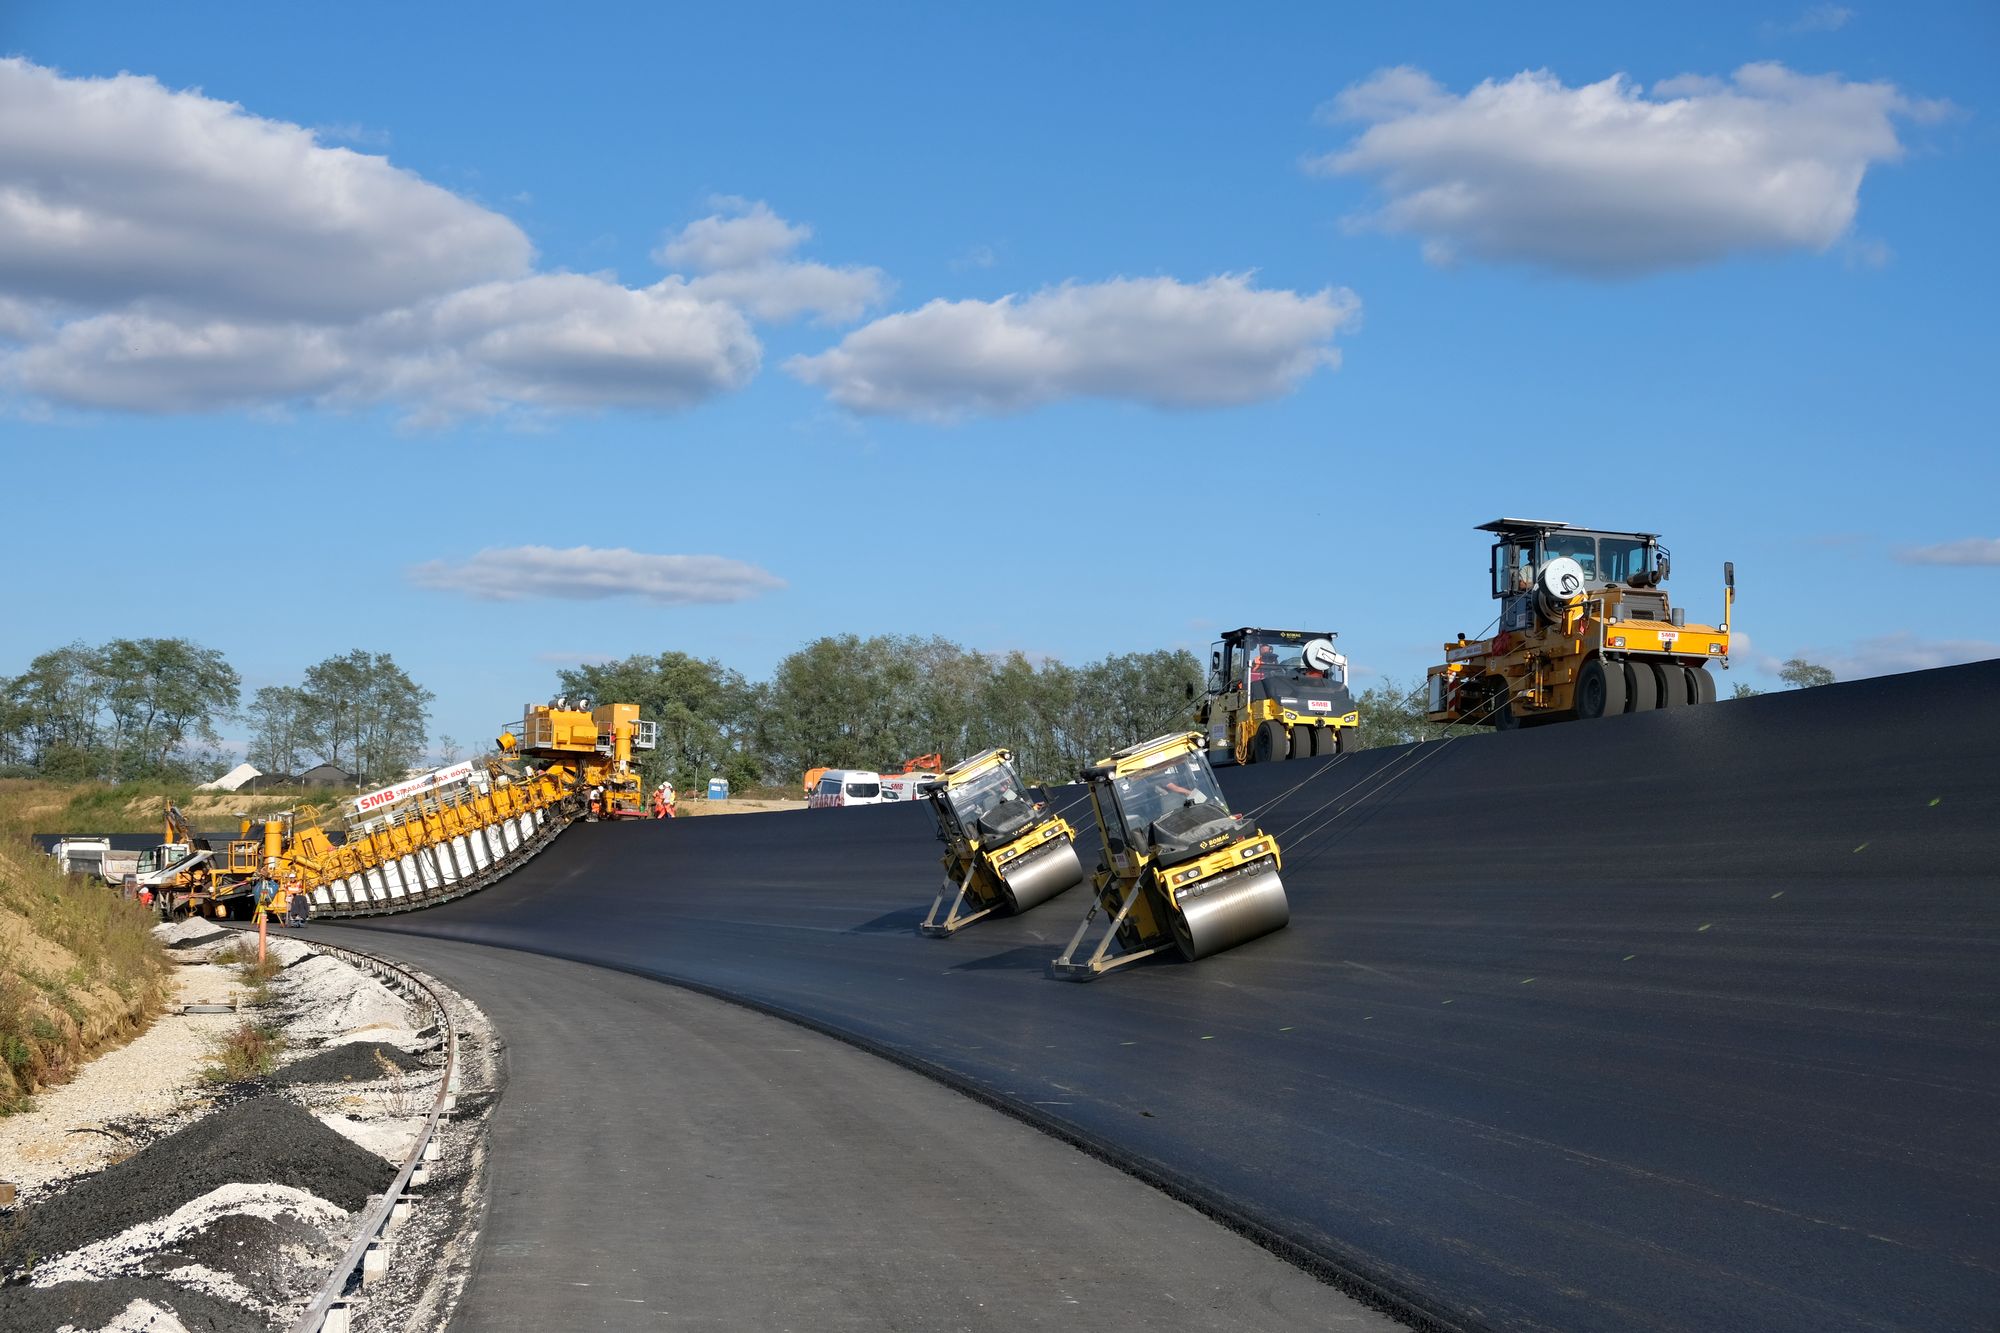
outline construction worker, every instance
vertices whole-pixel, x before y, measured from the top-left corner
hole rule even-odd
[[[660,788],[662,805],[665,817],[672,818],[677,816],[677,794],[670,780],[663,780]]]
[[[309,901],[303,888],[301,878],[297,869],[288,869],[283,882],[286,908],[285,912],[286,924],[295,928],[302,928],[308,923]]]
[[[594,786],[589,790],[587,819],[592,822],[597,821],[601,815],[603,806],[602,789]]]

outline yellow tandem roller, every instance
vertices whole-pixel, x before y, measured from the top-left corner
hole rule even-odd
[[[1173,733],[1127,748],[1084,770],[1103,842],[1104,858],[1093,878],[1094,902],[1063,953],[1049,964],[1053,977],[1083,982],[1171,947],[1189,962],[1216,954],[1286,926],[1290,910],[1279,873],[1282,858],[1276,841],[1243,816],[1231,813],[1210,768],[1200,732]],[[1109,917],[1094,948],[1078,956],[1101,911]]]
[[[1043,803],[1029,802],[1007,749],[991,749],[953,766],[929,795],[940,838],[946,847],[942,860],[946,879],[918,932],[941,938],[1004,908],[1018,915],[1081,883],[1085,875],[1074,847],[1075,831],[1065,819],[1047,812]]]

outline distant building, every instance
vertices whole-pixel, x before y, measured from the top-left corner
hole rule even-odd
[[[219,778],[199,785],[196,790],[238,791],[253,780],[263,775],[260,770],[247,763],[238,765]]]

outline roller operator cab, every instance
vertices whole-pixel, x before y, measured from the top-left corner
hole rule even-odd
[[[1103,857],[1092,878],[1093,904],[1062,955],[1049,964],[1054,977],[1083,981],[1169,948],[1193,962],[1283,928],[1289,921],[1289,905],[1280,877],[1281,859],[1278,844],[1245,815],[1232,814],[1211,769],[1200,732],[1170,734],[1123,750],[1083,771],[1102,839]],[[1085,945],[1100,912],[1106,917],[1094,947]]]
[[[1711,662],[1727,669],[1734,594],[1734,565],[1725,563],[1723,613],[1720,625],[1690,624],[1663,589],[1672,561],[1656,534],[1589,530],[1555,522],[1505,518],[1481,526],[1495,536],[1491,557],[1491,592],[1501,606],[1493,638],[1445,643],[1446,661],[1427,675],[1427,719],[1436,722],[1490,725],[1501,729],[1713,702],[1718,692]]]
[[[928,795],[944,851],[942,862],[945,879],[918,933],[943,938],[995,912],[1024,913],[1082,882],[1084,873],[1075,848],[1075,830],[1067,821],[1030,797],[1006,749],[991,749],[951,767]]]
[[[1359,715],[1347,683],[1347,659],[1337,651],[1334,632],[1245,628],[1228,631],[1213,647],[1206,691],[1197,708],[1197,720],[1204,733],[1215,764],[1243,764],[1344,753],[1354,747]]]

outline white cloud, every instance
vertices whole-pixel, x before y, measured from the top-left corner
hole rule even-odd
[[[1744,65],[1729,81],[1687,76],[1644,88],[1619,76],[1571,89],[1547,71],[1526,72],[1455,95],[1415,68],[1388,69],[1347,90],[1325,109],[1326,118],[1367,124],[1347,147],[1310,163],[1317,172],[1367,177],[1380,185],[1387,202],[1356,224],[1420,236],[1435,263],[1466,259],[1520,262],[1597,277],[1617,277],[1712,262],[1733,254],[1828,250],[1850,233],[1867,167],[1902,157],[1895,119],[1937,117],[1944,105],[1911,100],[1891,85],[1798,74],[1777,63]]]
[[[782,323],[810,313],[823,323],[851,323],[886,298],[890,284],[878,268],[855,266],[838,268],[790,257],[812,235],[810,227],[785,221],[763,202],[723,196],[711,202],[721,211],[689,224],[654,251],[656,262],[687,267],[700,274],[688,284],[696,296],[735,304],[760,320]]]
[[[512,221],[375,157],[325,144],[322,135],[141,76],[76,80],[20,59],[0,60],[0,384],[22,392],[25,412],[52,404],[141,412],[193,412],[299,404],[357,408],[387,403],[426,423],[477,413],[625,408],[673,411],[743,387],[759,370],[762,350],[749,319],[857,318],[887,290],[881,273],[787,258],[811,233],[761,205],[730,199],[662,250],[702,270],[634,288],[611,275],[535,272],[531,243]]]
[[[1863,639],[1845,646],[1805,648],[1792,655],[1832,669],[1838,679],[1845,680],[1927,669],[2000,657],[2000,643],[1976,639],[1926,640],[1904,631]]]
[[[784,581],[758,566],[720,556],[647,554],[623,548],[521,546],[483,550],[464,562],[433,561],[411,567],[406,574],[417,586],[459,592],[481,600],[510,601],[538,598],[593,600],[627,595],[659,605],[736,603],[785,586]]]
[[[689,224],[655,251],[654,258],[664,265],[680,266],[703,272],[749,267],[782,259],[811,237],[810,227],[785,221],[761,201],[751,201],[732,196],[720,196],[709,202],[721,211]]]
[[[514,223],[375,157],[320,145],[311,132],[193,92],[175,92],[146,77],[69,78],[18,58],[0,60],[0,290],[99,310],[147,299],[220,314],[345,319],[441,294],[470,283],[524,274],[533,258],[530,243]]]
[[[1902,550],[1894,556],[1900,563],[1926,565],[1969,566],[2000,566],[2000,538],[1974,538],[1962,539]]]
[[[1811,6],[1789,23],[1764,25],[1767,33],[1801,34],[1838,31],[1854,18],[1854,11],[1846,6],[1824,3]]]
[[[785,367],[801,380],[825,388],[833,401],[856,412],[947,419],[969,413],[1013,413],[1063,398],[1086,396],[1130,400],[1165,408],[1217,407],[1267,399],[1289,391],[1318,368],[1339,364],[1329,340],[1359,317],[1359,301],[1348,291],[1330,289],[1311,294],[1254,288],[1248,276],[1227,275],[1192,284],[1159,277],[1067,285],[991,301],[933,301],[916,310],[887,316],[858,329],[825,353],[790,359]]]

